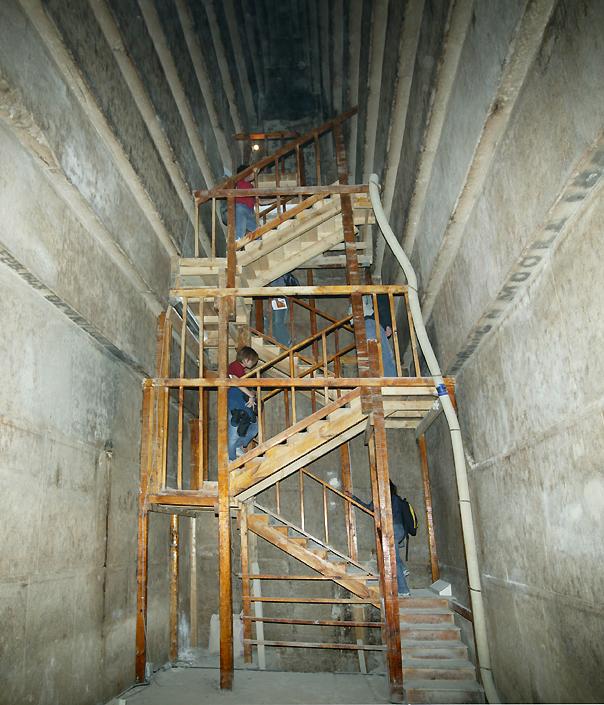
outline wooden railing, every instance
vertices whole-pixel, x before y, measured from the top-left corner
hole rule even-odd
[[[254,197],[254,208],[257,226],[266,225],[269,214],[276,212],[277,219],[285,214],[285,205],[295,198],[302,202],[302,196],[314,194],[321,197],[321,191],[313,191],[312,187],[321,187],[326,175],[321,163],[327,159],[329,163],[335,163],[334,154],[324,155],[321,149],[320,137],[338,128],[358,111],[355,107],[318,127],[288,142],[274,152],[225,180],[211,190],[194,190],[196,217],[195,257],[199,257],[201,206],[211,201],[211,257],[216,258],[217,231],[219,216],[217,209],[217,200],[226,198],[230,201],[227,208],[228,216],[227,233],[231,230],[231,222],[234,230],[234,197]],[[286,174],[285,167],[288,160],[294,167],[295,188],[281,188]],[[262,189],[259,178],[261,174],[272,174],[275,184],[273,189]],[[244,179],[254,184],[254,189],[235,192],[237,183]],[[309,174],[305,164],[314,159],[314,174]],[[306,187],[308,181],[312,184],[310,192]],[[304,156],[309,149],[311,154]]]

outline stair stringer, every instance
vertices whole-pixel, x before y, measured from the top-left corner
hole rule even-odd
[[[289,462],[285,453],[273,460],[273,466],[269,471],[260,469],[264,461],[259,465],[254,465],[251,470],[247,468],[248,462],[243,467],[243,472],[232,471],[230,485],[231,495],[239,501],[244,501],[258,494],[282,479],[313,462],[366,430],[367,416],[363,413],[360,404],[346,410],[350,412],[347,418],[341,417],[334,422],[324,421],[323,423],[330,426],[317,440],[317,444]],[[294,437],[303,435],[299,433]]]
[[[319,573],[330,578],[335,582],[358,597],[364,599],[371,599],[373,604],[380,609],[380,594],[376,589],[367,587],[365,583],[347,574],[345,568],[336,565],[332,562],[317,555],[307,548],[295,542],[268,523],[268,516],[264,522],[264,517],[258,515],[250,514],[248,518],[248,529],[252,531],[289,555],[295,558]],[[310,540],[314,540],[311,536]]]

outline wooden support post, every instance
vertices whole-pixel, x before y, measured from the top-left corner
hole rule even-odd
[[[432,503],[431,488],[427,455],[427,450],[425,434],[421,434],[417,440],[419,449],[422,475],[426,516],[426,523],[428,535],[432,580],[434,582],[439,579],[440,575],[435,535],[434,527]]]
[[[244,660],[247,664],[252,662],[252,650],[251,645],[248,640],[252,639],[251,604],[250,597],[249,558],[249,550],[248,527],[247,522],[248,508],[247,504],[243,504],[239,512],[240,536],[241,571],[242,583],[242,608],[243,614]]]
[[[373,500],[375,513],[379,515],[378,539],[382,549],[378,551],[378,562],[381,558],[380,572],[380,586],[382,595],[384,630],[390,694],[391,702],[403,702],[403,680],[398,590],[396,572],[396,560],[389,479],[387,446],[385,422],[382,403],[374,405],[372,414],[373,432],[370,442],[373,447],[373,458],[369,457],[374,467],[373,473],[375,478]],[[371,357],[377,357],[377,346],[375,342],[370,341]]]
[[[226,288],[235,287],[236,277],[236,239],[235,241],[236,228],[235,197],[229,197],[227,200],[227,246],[226,269]],[[228,317],[234,319],[235,311],[235,298],[229,297]]]
[[[227,387],[219,386],[217,391],[218,401],[218,436],[217,440],[218,456],[218,534],[219,556],[219,591],[220,649],[220,689],[232,689],[233,677],[232,600],[230,515],[228,441],[227,412],[228,414]],[[223,297],[219,302],[219,337],[218,360],[218,377],[222,380],[227,380],[228,332],[229,300]]]

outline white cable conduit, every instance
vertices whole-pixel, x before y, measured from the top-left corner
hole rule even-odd
[[[435,384],[450,431],[452,444],[467,567],[477,653],[482,680],[488,701],[492,705],[500,702],[492,674],[483,603],[471,504],[463,444],[458,418],[446,388],[440,368],[427,334],[423,319],[419,300],[417,278],[412,265],[390,227],[381,202],[378,175],[372,174],[369,180],[369,191],[372,205],[380,230],[405,274],[408,287],[408,299],[418,341]]]

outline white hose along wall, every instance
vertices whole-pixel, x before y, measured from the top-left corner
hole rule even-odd
[[[416,274],[402,247],[396,238],[387,220],[380,198],[378,176],[372,173],[369,182],[370,199],[380,230],[400,265],[407,279],[409,304],[418,341],[430,372],[434,380],[450,431],[452,444],[467,567],[477,652],[482,679],[488,701],[492,704],[500,703],[492,675],[478,562],[472,512],[463,444],[458,418],[444,383],[440,368],[427,334],[420,307]]]

